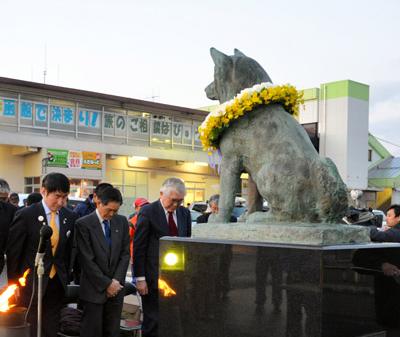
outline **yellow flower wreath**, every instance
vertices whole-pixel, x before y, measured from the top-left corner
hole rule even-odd
[[[216,111],[210,113],[199,127],[199,131],[200,139],[205,150],[216,150],[219,146],[219,140],[224,130],[229,127],[229,124],[234,120],[253,110],[260,105],[281,104],[287,112],[297,118],[299,113],[299,105],[304,103],[302,91],[297,91],[295,87],[288,84],[275,86],[268,82],[259,84],[243,90],[231,100],[220,105]]]

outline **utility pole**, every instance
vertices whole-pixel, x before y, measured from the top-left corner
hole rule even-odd
[[[47,67],[47,44],[45,44],[44,57],[44,64],[43,79],[43,83],[46,84]]]

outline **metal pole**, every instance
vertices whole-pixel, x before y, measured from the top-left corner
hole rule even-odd
[[[44,271],[43,258],[42,256],[39,260],[37,272],[38,278],[38,291],[37,322],[37,337],[41,337],[42,335],[42,311],[43,285],[43,279]]]

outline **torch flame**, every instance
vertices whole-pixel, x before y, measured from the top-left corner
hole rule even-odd
[[[19,282],[22,287],[25,287],[26,285],[26,278],[30,271],[30,269],[27,269],[24,273],[22,277],[18,279]]]
[[[18,286],[14,284],[14,285],[9,286],[0,296],[0,312],[5,312],[7,311],[15,305],[11,305],[10,307],[8,301],[11,296],[13,296]]]
[[[16,292],[19,287],[17,284],[13,284],[9,286],[8,286],[5,291],[0,294],[0,312],[6,312],[10,309],[15,306],[15,304],[11,304],[10,306],[9,302],[10,298],[15,295]],[[29,273],[30,269],[27,269],[24,273],[22,277],[18,280],[21,286],[24,287],[26,284],[26,277]]]
[[[176,293],[164,280],[160,279],[158,281],[158,286],[162,293],[163,292],[163,297],[170,297],[176,295]]]

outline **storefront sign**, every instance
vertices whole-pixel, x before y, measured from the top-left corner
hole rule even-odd
[[[82,169],[101,170],[102,166],[101,153],[93,152],[86,152],[69,150],[52,149],[48,149],[48,159],[47,166],[52,167],[60,167],[67,168]]]
[[[71,168],[76,168],[80,169],[82,166],[82,152],[78,151],[69,151],[68,160],[68,167]]]
[[[52,167],[63,167],[65,168],[69,166],[67,166],[68,160],[68,156],[69,152],[68,150],[52,149],[48,149],[47,154],[48,161],[47,162],[47,166]]]
[[[81,169],[89,169],[100,170],[102,169],[101,154],[102,153],[92,152],[82,152],[83,160]]]
[[[10,98],[6,97],[0,97],[0,118],[3,122],[15,125],[22,124],[24,128],[41,129],[46,128],[50,129],[49,133],[54,131],[68,132],[67,135],[71,137],[76,137],[76,134],[105,135],[108,137],[125,137],[129,140],[134,140],[154,137],[160,140],[171,140],[174,144],[191,145],[200,146],[200,142],[197,131],[198,126],[191,121],[178,121],[170,120],[170,117],[160,118],[156,118],[143,115],[133,115],[121,112],[117,113],[108,111],[83,108],[76,103],[71,102],[69,106],[66,104],[53,104],[49,99],[49,102]],[[73,161],[71,164],[75,167],[78,164]],[[32,124],[27,122],[32,120]]]

